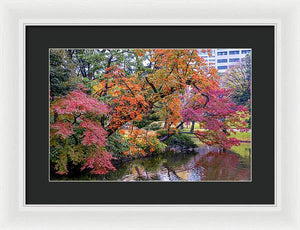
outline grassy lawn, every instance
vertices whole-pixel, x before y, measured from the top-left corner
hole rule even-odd
[[[242,143],[238,146],[234,146],[230,149],[231,151],[236,153],[240,155],[240,156],[244,158],[248,158],[250,154],[251,146],[251,144],[249,143]]]
[[[242,143],[238,146],[235,146],[230,149],[233,152],[239,155],[240,157],[241,162],[247,165],[247,167],[250,167],[251,161],[251,144],[249,143]]]
[[[229,136],[232,137],[237,138],[237,139],[245,141],[251,141],[251,132],[241,132],[237,131],[236,134],[233,134],[233,133]],[[184,132],[190,132],[190,129],[184,128],[185,129],[180,129],[177,131],[181,132],[179,131]],[[196,129],[195,127],[195,130],[202,130],[200,129]],[[190,136],[193,137],[194,137],[194,135]],[[202,129],[203,131],[205,130],[203,129]]]
[[[233,133],[229,136],[232,137],[237,138],[237,139],[245,141],[251,141],[251,132],[236,132],[236,134],[233,134]]]

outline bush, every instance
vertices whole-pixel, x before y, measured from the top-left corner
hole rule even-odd
[[[153,148],[156,153],[160,153],[163,152],[166,146],[167,145],[163,143],[159,141],[159,140],[156,136],[152,136],[148,142],[148,143],[145,144],[144,148],[146,152],[151,153],[150,149]]]
[[[108,139],[108,144],[106,147],[107,150],[112,153],[114,157],[122,156],[125,154],[123,154],[124,152],[129,150],[129,146],[128,142],[122,135],[117,132],[113,133]]]
[[[192,139],[190,135],[184,134],[173,134],[172,136],[168,138],[165,142],[166,145],[170,147],[173,146],[178,146],[182,148],[193,148],[197,147],[197,146]],[[161,130],[157,132],[162,136],[168,135],[167,134],[167,132],[165,130]]]
[[[161,124],[158,122],[154,122],[150,124],[149,127],[150,130],[159,130],[161,128]]]
[[[140,121],[134,121],[134,125],[139,128],[143,128],[147,129],[147,128],[152,125],[151,124],[152,122],[159,121],[159,116],[155,114],[152,114],[144,116],[142,120]]]

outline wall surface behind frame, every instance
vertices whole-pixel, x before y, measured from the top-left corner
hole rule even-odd
[[[204,2],[184,1],[162,1],[147,1],[143,3],[136,0],[128,1],[128,4],[123,1],[83,1],[78,0],[68,1],[63,0],[56,4],[52,1],[5,0],[0,2],[0,41],[1,45],[0,54],[1,66],[0,103],[1,107],[0,120],[0,151],[1,155],[0,180],[0,194],[1,210],[0,221],[2,229],[41,229],[42,225],[46,229],[80,229],[88,227],[101,227],[105,229],[164,229],[197,229],[201,226],[216,229],[299,229],[299,198],[298,194],[300,190],[299,151],[299,121],[300,113],[296,98],[300,98],[299,87],[300,83],[299,72],[297,66],[300,61],[299,52],[290,52],[291,49],[300,50],[299,43],[299,1],[294,0],[236,1],[208,1]],[[278,60],[279,65],[277,86],[278,117],[278,155],[279,159],[278,178],[284,179],[279,185],[280,210],[274,212],[264,208],[246,208],[241,213],[241,208],[194,208],[190,207],[181,209],[171,208],[115,208],[111,207],[95,208],[76,208],[72,207],[50,208],[35,207],[19,210],[19,206],[22,200],[18,195],[22,188],[22,177],[18,180],[22,163],[16,163],[18,158],[22,153],[23,146],[15,143],[22,143],[22,75],[18,79],[19,73],[18,67],[22,67],[22,58],[18,52],[19,45],[18,19],[42,19],[51,24],[50,18],[60,19],[66,23],[73,22],[83,23],[83,18],[90,18],[94,21],[103,18],[117,18],[121,20],[110,20],[114,23],[137,22],[147,22],[142,20],[125,20],[135,18],[147,19],[156,18],[186,18],[175,22],[188,22],[192,19],[199,18],[198,22],[216,22],[220,23],[241,22],[269,22],[280,21]],[[162,20],[155,20],[151,22],[171,22]],[[63,20],[67,18],[75,20]],[[119,216],[117,222],[115,216]],[[28,20],[33,22],[37,20]]]

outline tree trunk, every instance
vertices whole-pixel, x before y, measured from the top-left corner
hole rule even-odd
[[[182,125],[178,128],[183,129],[184,129],[184,123],[182,123]]]
[[[170,134],[168,133],[167,135],[160,138],[159,140],[162,142],[166,141],[168,139],[176,133],[172,133]],[[181,122],[181,123],[177,125],[176,129],[177,129],[185,122]]]
[[[195,121],[192,121],[190,132],[192,133],[194,131]]]

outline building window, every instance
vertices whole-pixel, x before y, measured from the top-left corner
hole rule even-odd
[[[229,62],[239,62],[240,59],[238,58],[233,58],[229,59]]]
[[[227,66],[218,66],[217,68],[220,70],[228,69],[227,68]]]
[[[218,56],[227,55],[227,51],[223,51],[225,52],[217,52],[217,54]]]
[[[229,51],[230,56],[231,55],[238,54],[240,53],[239,50],[235,50],[237,51]]]
[[[218,58],[217,63],[227,63],[229,61],[226,59],[219,59]]]
[[[250,50],[242,50],[242,52],[241,50],[242,54],[248,54],[252,51]]]

